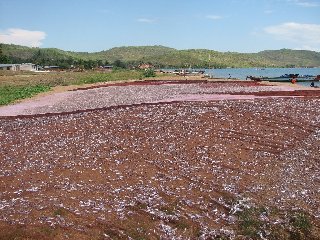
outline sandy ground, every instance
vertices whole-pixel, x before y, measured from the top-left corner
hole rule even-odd
[[[212,239],[223,236],[227,239],[240,239],[241,232],[238,228],[239,214],[246,209],[263,206],[265,210],[258,215],[262,222],[257,239],[270,239],[273,229],[278,232],[290,225],[289,211],[303,211],[309,215],[315,227],[308,233],[309,239],[319,239],[320,209],[320,123],[319,92],[300,91],[292,96],[293,88],[286,86],[261,86],[254,84],[210,82],[181,84],[177,83],[159,82],[155,84],[129,84],[122,86],[106,86],[54,94],[54,96],[43,96],[28,106],[28,101],[12,106],[26,106],[12,110],[6,115],[21,114],[34,114],[38,115],[0,117],[0,237],[16,236],[17,232],[32,239],[43,239],[44,234],[49,239]],[[274,215],[273,208],[286,213]],[[4,116],[5,111],[3,107],[0,111]],[[49,112],[54,114],[40,115]]]

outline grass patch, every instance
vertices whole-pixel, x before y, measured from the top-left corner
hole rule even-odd
[[[67,211],[63,208],[60,208],[56,209],[53,213],[54,216],[66,216],[67,215]]]
[[[309,239],[310,239],[311,229],[312,231],[312,225],[311,221],[309,217],[306,213],[302,212],[295,212],[292,217],[291,215],[290,222],[291,228],[290,235],[290,239],[300,240]]]
[[[262,223],[259,219],[260,212],[259,209],[253,208],[249,208],[251,209],[245,209],[244,211],[240,212],[238,216],[239,218],[239,226],[241,234],[243,234],[243,235],[254,239],[259,238],[259,234],[258,233],[261,227]]]
[[[268,209],[261,207],[252,207],[254,208],[245,209],[242,211],[237,213],[238,217],[238,234],[246,237],[250,239],[261,239],[261,235],[270,240],[313,240],[318,239],[320,229],[313,223],[309,214],[305,212],[301,211],[290,211],[282,210],[274,208]],[[280,224],[272,224],[277,221]]]
[[[176,204],[171,204],[173,205],[165,205],[160,207],[159,210],[163,212],[168,215],[175,215],[176,209],[177,208]]]
[[[20,99],[23,99],[31,97],[39,93],[48,91],[52,88],[50,86],[42,85],[37,85],[31,86],[33,85],[27,86],[10,86],[6,85],[8,86],[0,86],[0,105],[6,105]]]
[[[190,229],[192,225],[191,222],[187,221],[187,219],[182,218],[181,217],[178,221],[174,222],[174,227],[181,230],[185,230]]]
[[[49,91],[52,87],[63,86],[89,84],[101,82],[117,81],[122,80],[134,80],[141,79],[143,75],[141,71],[127,70],[117,70],[110,72],[61,72],[39,73],[11,72],[13,71],[4,72],[0,72],[0,105],[7,105],[17,100],[31,97],[39,93]]]

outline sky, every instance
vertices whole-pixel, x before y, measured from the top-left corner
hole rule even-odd
[[[52,47],[70,51],[95,52],[123,46],[140,46],[161,45],[178,49],[207,49],[225,52],[257,52],[265,50],[275,50],[284,48],[310,50],[320,52],[320,0],[49,0],[0,0],[0,43],[9,43],[33,47],[50,48]]]

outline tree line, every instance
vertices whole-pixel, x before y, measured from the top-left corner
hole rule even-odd
[[[112,66],[115,68],[119,68],[123,69],[128,68],[134,65],[120,60],[116,60],[112,62],[105,60],[97,59],[97,60],[77,58],[71,56],[67,56],[55,54],[50,54],[40,49],[37,51],[30,57],[23,58],[15,56],[9,56],[4,54],[0,44],[0,64],[11,64],[32,63],[41,66],[57,66],[62,69],[69,69],[73,68],[82,69],[87,69],[85,70],[97,68],[101,66]]]
[[[180,50],[159,46],[123,47],[114,48],[104,51],[91,53],[85,52],[77,52],[65,51],[53,48],[32,48],[16,45],[2,44],[3,48],[0,55],[0,63],[14,63],[31,62],[43,66],[52,65],[67,69],[71,68],[90,69],[106,65],[112,65],[116,68],[135,68],[143,63],[147,63],[159,68],[223,68],[230,67],[234,68],[245,67],[316,67],[320,66],[320,53],[309,51],[284,49],[278,50],[268,50],[256,53],[219,52],[211,50],[201,49]]]

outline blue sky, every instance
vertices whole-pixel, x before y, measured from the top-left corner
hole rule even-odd
[[[17,44],[36,47],[55,47],[65,50],[94,52],[122,46],[162,45],[179,49],[208,49],[220,51],[253,52],[286,48],[320,51],[320,0],[53,0],[0,0],[0,42]]]

